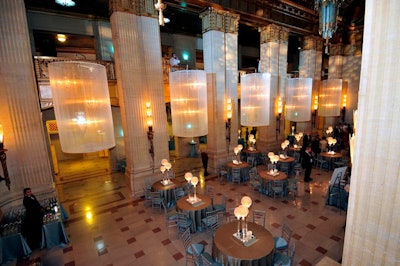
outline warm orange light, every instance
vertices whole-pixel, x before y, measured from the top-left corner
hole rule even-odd
[[[346,107],[347,103],[347,96],[345,93],[343,96],[343,107]]]
[[[151,127],[152,129],[153,124],[152,115],[151,105],[150,102],[146,102],[146,106],[147,126],[149,127],[149,131]]]
[[[0,124],[0,143],[2,144],[4,140],[4,133],[2,124]]]
[[[231,98],[228,98],[227,101],[227,118],[230,119],[232,118],[232,102]]]
[[[314,99],[313,106],[314,110],[317,110],[318,108],[318,96],[315,96]]]
[[[57,40],[60,42],[65,42],[66,40],[66,35],[62,34],[57,34]]]
[[[278,114],[282,114],[283,108],[283,104],[282,99],[280,96],[278,99]]]

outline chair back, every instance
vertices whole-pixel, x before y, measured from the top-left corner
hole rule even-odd
[[[282,233],[281,237],[286,240],[286,241],[288,244],[289,245],[292,235],[292,231],[288,225],[287,224],[283,224],[282,229]]]
[[[236,218],[234,214],[234,209],[236,208],[229,208],[227,209],[226,210],[226,222],[228,223],[236,220]]]
[[[187,229],[182,232],[180,236],[183,243],[183,247],[184,245],[185,250],[188,250],[191,244],[191,237],[190,228],[188,227]],[[192,252],[195,253],[197,252]]]
[[[253,210],[253,223],[259,224],[260,225],[264,227],[265,227],[266,213],[266,211],[262,210]]]
[[[232,168],[232,182],[235,183],[241,183],[241,178],[240,169],[238,168]]]
[[[249,156],[247,158],[247,162],[251,168],[252,167],[255,166],[255,157]]]
[[[181,198],[185,196],[185,192],[182,187],[178,186],[180,187],[177,187],[173,190],[175,199],[175,201],[177,201]]]

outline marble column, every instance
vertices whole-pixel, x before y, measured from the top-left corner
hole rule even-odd
[[[284,103],[285,93],[285,88],[287,72],[288,33],[289,33],[288,29],[271,23],[270,25],[259,28],[260,36],[260,71],[271,73],[270,113],[270,124],[267,126],[258,127],[258,133],[257,148],[265,152],[279,149],[281,142],[285,139],[284,122],[284,114],[281,115],[281,120],[275,119],[278,115],[278,99],[280,96]],[[277,131],[278,126],[277,123],[280,123],[279,127],[279,131]]]
[[[321,37],[317,36],[304,36],[302,44],[302,48],[300,52],[299,69],[299,77],[304,78],[313,78],[313,90],[312,97],[318,96],[318,93],[320,85],[322,66],[322,59],[323,41]],[[303,122],[297,123],[297,132],[302,132],[313,131],[317,130],[321,131],[323,127],[323,122],[324,120],[317,116],[315,129],[310,121],[312,120]],[[310,113],[311,111],[311,105],[310,107]]]
[[[208,89],[208,95],[213,94],[213,99],[208,98],[208,110],[209,132],[207,139],[207,150],[209,157],[209,171],[215,173],[220,167],[226,163],[228,157],[233,155],[233,147],[237,145],[238,115],[238,64],[237,60],[238,42],[238,26],[239,16],[230,13],[211,8],[200,14],[202,21],[204,64],[204,68],[207,73],[211,74],[215,74],[215,77],[209,77],[209,85],[213,87]],[[227,138],[227,132],[226,123],[228,118],[226,110],[228,97],[232,102],[232,113],[230,138]]]
[[[400,7],[400,1],[390,1],[390,4],[382,5],[382,1],[372,0],[366,0],[362,63],[358,101],[358,115],[354,159],[352,166],[352,171],[343,254],[342,265],[399,265],[400,259],[400,247],[399,243],[400,235],[400,202],[399,198],[400,190],[400,170],[399,166],[400,148],[400,124],[397,119],[400,109],[399,98],[400,100],[399,63],[400,51],[398,47],[400,40],[400,30],[398,26]]]
[[[115,64],[118,83],[118,89],[125,142],[125,150],[127,165],[125,174],[127,183],[132,192],[133,198],[143,194],[142,187],[145,177],[158,173],[162,158],[169,159],[167,124],[164,97],[162,69],[162,63],[159,25],[153,1],[149,0],[125,1],[119,0],[110,2],[110,8],[112,12],[110,19],[115,53]],[[150,102],[152,111],[154,158],[150,152],[151,145],[148,139],[146,119],[146,102]]]
[[[22,191],[24,187],[31,187],[34,194],[41,198],[55,194],[53,186],[53,176],[48,153],[48,147],[41,117],[37,88],[34,74],[25,5],[23,0],[1,0],[0,5],[0,62],[2,62],[0,73],[0,116],[0,122],[3,126],[4,134],[4,147],[6,151],[8,171],[11,182],[10,192],[6,187],[4,181],[0,183],[0,206],[3,210],[15,205],[22,206]],[[0,175],[5,176],[1,168]]]

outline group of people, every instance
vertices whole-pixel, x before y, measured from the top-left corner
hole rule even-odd
[[[164,69],[165,74],[167,74],[171,71],[172,72],[179,70],[180,60],[177,56],[177,54],[176,53],[172,53],[172,56],[168,59],[167,55],[165,54],[164,53],[163,59],[163,63],[165,70]]]

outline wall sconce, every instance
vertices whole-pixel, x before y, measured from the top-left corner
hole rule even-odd
[[[345,120],[346,109],[347,101],[347,96],[345,93],[343,96],[343,106],[341,112],[341,119],[343,123]]]
[[[281,117],[283,109],[283,104],[282,99],[280,96],[278,99],[278,116],[276,118],[276,139],[278,139],[278,134],[280,134],[280,129]]]
[[[231,138],[231,128],[232,120],[231,122],[232,116],[232,100],[233,99],[229,98],[227,100],[227,121],[226,125],[227,133],[226,139],[230,144]]]
[[[67,38],[65,34],[57,34],[57,40],[62,43],[65,42]]]
[[[0,176],[0,182],[4,180],[6,185],[8,188],[9,191],[10,189],[10,181],[7,168],[6,159],[6,153],[7,149],[4,149],[4,136],[3,127],[0,123],[0,159],[3,171],[4,177]]]
[[[315,128],[316,126],[317,108],[318,110],[318,96],[314,96],[313,109],[311,123],[312,123],[312,127]]]
[[[152,158],[154,165],[154,145],[153,141],[154,137],[153,125],[152,114],[151,106],[150,102],[146,102],[146,121],[148,128],[147,135],[150,145],[149,152]]]

